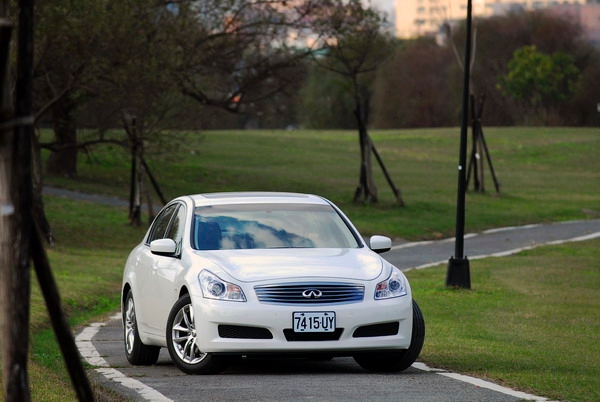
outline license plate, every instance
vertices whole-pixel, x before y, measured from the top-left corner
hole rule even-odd
[[[336,322],[335,312],[293,312],[293,328],[294,332],[335,332]]]

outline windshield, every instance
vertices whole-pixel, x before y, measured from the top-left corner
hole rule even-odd
[[[360,244],[341,216],[330,205],[290,204],[241,204],[237,205],[221,205],[195,208],[192,238],[192,247],[198,250],[246,249],[293,248],[357,248]]]

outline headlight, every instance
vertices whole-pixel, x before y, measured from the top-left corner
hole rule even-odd
[[[375,291],[375,299],[377,300],[388,299],[407,295],[407,287],[406,280],[404,276],[399,269],[394,267],[391,274],[389,278],[377,284]]]
[[[224,281],[210,271],[205,270],[200,273],[198,277],[201,285],[201,289],[204,297],[210,299],[243,302],[247,301],[241,287],[235,284]]]

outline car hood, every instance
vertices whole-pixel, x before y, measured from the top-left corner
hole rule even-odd
[[[381,274],[383,267],[383,259],[368,249],[363,249],[283,249],[239,250],[197,251],[196,254],[211,261],[237,280],[245,282],[306,278],[333,278],[357,280],[373,280]]]

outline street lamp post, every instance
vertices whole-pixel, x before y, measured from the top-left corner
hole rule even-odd
[[[468,0],[467,7],[466,34],[466,41],[464,71],[460,144],[458,174],[457,206],[456,217],[455,244],[455,254],[449,259],[446,278],[446,286],[470,289],[471,288],[469,260],[464,255],[465,200],[466,184],[466,157],[469,103],[470,93],[469,87],[470,77],[472,34],[472,0]]]

